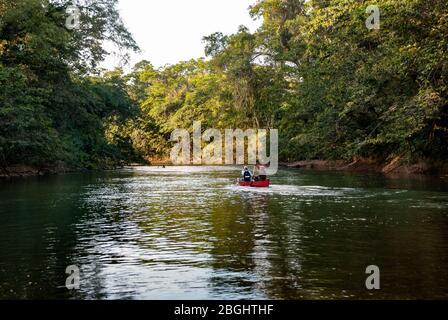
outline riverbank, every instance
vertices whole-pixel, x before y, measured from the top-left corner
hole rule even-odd
[[[62,174],[74,171],[72,168],[68,168],[65,164],[61,163],[57,163],[57,164],[41,166],[19,165],[15,165],[0,169],[0,178],[15,178],[37,176],[51,175],[58,174]]]
[[[399,157],[396,157],[389,161],[382,161],[371,159],[364,159],[362,158],[351,161],[337,160],[310,160],[293,162],[281,163],[281,165],[290,168],[297,168],[309,170],[330,171],[346,171],[362,173],[378,173],[386,175],[424,175],[443,176],[448,175],[448,162],[422,160],[415,162],[406,161]]]
[[[448,162],[436,161],[421,161],[412,163],[405,161],[397,157],[387,162],[369,159],[355,159],[354,161],[336,160],[309,160],[293,162],[280,162],[280,166],[287,168],[322,171],[343,171],[359,173],[374,173],[383,174],[387,176],[412,175],[448,176]],[[53,175],[63,174],[75,172],[90,171],[87,169],[67,167],[63,162],[56,164],[36,167],[27,165],[16,165],[0,169],[0,179]],[[139,163],[125,164],[127,166],[160,165],[170,165],[168,159],[160,159],[156,160],[152,159],[151,164],[141,164]],[[111,170],[123,168],[124,165],[117,166],[98,168],[98,170]]]
[[[106,165],[102,167],[96,168],[77,168],[68,166],[62,162],[58,162],[58,163],[50,165],[35,166],[25,165],[15,165],[4,168],[0,168],[0,179],[21,178],[40,176],[55,175],[96,170],[114,170],[122,168],[125,166],[139,166],[145,164],[136,164],[136,163],[116,165]]]

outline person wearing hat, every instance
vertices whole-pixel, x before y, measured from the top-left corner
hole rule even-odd
[[[242,172],[243,181],[246,182],[251,182],[252,180],[253,175],[250,170],[249,170],[247,166],[245,166]]]
[[[255,166],[254,169],[254,180],[257,181],[265,181],[267,178],[266,166],[257,161]]]

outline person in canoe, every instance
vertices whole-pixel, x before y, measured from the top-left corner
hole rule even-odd
[[[246,165],[242,171],[242,177],[244,182],[251,182],[252,180],[253,175],[251,171],[249,170],[247,166]]]
[[[255,182],[256,181],[263,181],[267,180],[266,167],[258,161],[257,162],[254,169]]]
[[[241,173],[243,177],[243,178],[238,181],[239,186],[246,187],[265,188],[269,188],[270,184],[270,180],[268,178],[267,180],[266,172],[266,168],[265,166],[258,163],[257,162],[257,167],[256,165],[254,172],[256,169],[258,175],[255,180],[254,178],[254,174],[247,168],[249,167],[244,167],[244,169]]]

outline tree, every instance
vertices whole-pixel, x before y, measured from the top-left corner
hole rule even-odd
[[[136,114],[135,104],[130,100],[127,91],[127,85],[121,75],[105,75],[101,78],[91,76],[98,73],[97,67],[107,54],[103,47],[104,41],[112,41],[120,49],[135,50],[139,49],[119,18],[116,0],[86,1],[0,0],[0,77],[2,84],[0,99],[0,138],[3,166],[20,163],[39,165],[63,161],[75,167],[94,167],[105,163],[104,158],[119,160],[114,154],[120,151],[104,139],[105,124],[110,117],[127,118]],[[67,28],[68,10],[70,5],[77,5],[80,10],[80,29]]]

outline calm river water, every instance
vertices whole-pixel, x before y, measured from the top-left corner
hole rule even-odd
[[[0,298],[89,299],[381,299],[448,298],[448,179],[387,179],[381,176],[289,170],[282,170],[273,179],[273,185],[270,189],[241,188],[233,184],[239,168],[203,167],[138,167],[112,172],[67,175],[0,182]],[[369,291],[365,288],[366,269],[370,265],[377,265],[381,271],[381,290]],[[76,264],[81,270],[80,288],[77,292],[65,289],[66,267]]]

